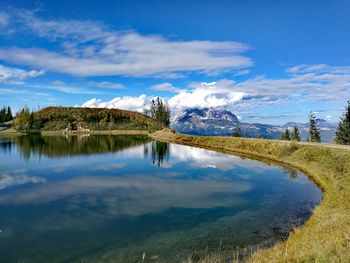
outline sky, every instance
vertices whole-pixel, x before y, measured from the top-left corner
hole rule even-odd
[[[283,124],[289,121],[306,122],[310,111],[315,112],[317,117],[333,122],[338,122],[350,95],[350,1],[344,0],[287,0],[195,1],[191,0],[185,1],[90,1],[86,0],[66,1],[36,1],[0,0],[0,105],[10,105],[15,111],[26,105],[33,109],[56,105],[67,106],[102,107],[141,111],[157,95],[167,101],[173,113],[177,114],[189,108],[225,108],[237,115],[241,121],[277,124]]]

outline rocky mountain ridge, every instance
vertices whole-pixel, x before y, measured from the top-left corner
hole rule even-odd
[[[258,123],[250,123],[240,122],[237,116],[228,110],[224,109],[202,108],[204,109],[193,108],[195,109],[188,109],[175,117],[171,124],[171,128],[175,129],[178,132],[195,135],[207,135],[212,136],[216,135],[227,136],[231,136],[234,130],[239,126],[243,137],[259,137],[271,139],[280,139],[282,133],[286,128],[291,129],[296,125],[299,127],[302,140],[307,140],[309,124],[307,123],[301,123],[289,122],[282,126]],[[333,140],[337,126],[336,124],[330,123],[322,119],[316,119],[316,123],[320,130],[322,142],[330,142]]]

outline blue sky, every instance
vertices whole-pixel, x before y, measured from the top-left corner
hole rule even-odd
[[[218,107],[227,108],[240,117],[242,121],[282,124],[288,121],[306,121],[309,112],[314,111],[318,117],[337,122],[350,95],[350,1],[303,1],[131,1],[55,1],[14,1],[0,0],[0,104],[9,105],[16,109],[26,105],[32,108],[54,105],[122,108],[132,110],[140,110],[156,95],[168,100],[170,106],[175,113],[191,107]]]

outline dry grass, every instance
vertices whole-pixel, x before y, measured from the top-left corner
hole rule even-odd
[[[219,137],[191,136],[177,134],[167,129],[153,133],[152,137],[159,140],[200,147],[231,153],[244,155],[249,157],[281,162],[302,170],[320,186],[324,193],[324,198],[322,202],[315,210],[312,216],[302,227],[295,229],[290,235],[287,241],[277,244],[271,248],[258,250],[250,255],[245,261],[250,262],[350,262],[350,151],[345,148],[340,148],[291,142],[287,143],[284,142],[258,139]],[[229,260],[223,255],[207,255],[198,262],[237,262],[237,258]]]

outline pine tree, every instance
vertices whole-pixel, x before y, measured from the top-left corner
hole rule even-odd
[[[288,128],[286,128],[285,132],[282,132],[281,139],[282,140],[290,140],[291,138],[290,139],[290,134]]]
[[[7,117],[7,121],[9,121],[13,120],[13,117],[12,112],[10,107],[8,105],[7,110],[7,115],[6,113]]]
[[[169,107],[167,103],[164,103],[159,97],[156,100],[152,100],[151,105],[149,109],[145,108],[143,112],[147,115],[157,120],[165,126],[168,127],[170,124],[170,117],[171,113]]]
[[[28,126],[28,130],[26,131],[32,131],[34,127],[35,121],[34,117],[34,113],[32,112],[31,111],[29,118]]]
[[[338,125],[338,127],[336,133],[335,142],[339,144],[350,145],[350,101],[348,101],[348,105],[346,107],[342,117]]]
[[[7,107],[4,106],[0,111],[0,123],[11,121],[13,118],[11,109],[8,105]]]
[[[310,126],[309,129],[309,135],[310,133],[309,141],[312,142],[319,143],[321,141],[320,134],[319,130],[316,125],[316,118],[313,112],[310,112],[309,119]]]
[[[301,140],[299,130],[299,128],[295,125],[293,128],[291,135],[291,140],[298,141],[300,141]]]
[[[286,129],[283,133],[282,131],[281,140],[287,141],[290,141],[290,134],[288,128],[286,128]]]
[[[241,137],[241,129],[238,125],[233,132],[232,136],[235,137]]]
[[[6,122],[6,112],[5,107],[1,109],[0,112],[0,123]]]
[[[29,109],[26,105],[23,109],[16,114],[16,117],[14,125],[15,129],[19,131],[24,131],[26,132],[30,130],[31,114]]]

